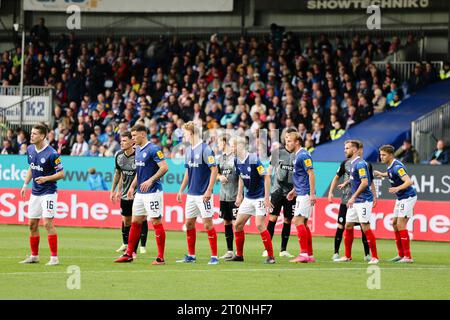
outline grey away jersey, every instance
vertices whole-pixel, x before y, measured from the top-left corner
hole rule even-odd
[[[348,181],[350,178],[351,164],[351,160],[346,160],[341,163],[341,164],[336,174],[339,178],[344,177],[343,181]],[[352,196],[350,184],[346,184],[348,185],[343,189],[342,190],[342,204],[346,204],[347,202],[351,197]]]
[[[123,182],[122,191],[122,199],[127,201],[127,193],[136,174],[135,155],[134,151],[130,156],[127,156],[122,150],[117,153],[115,160],[116,166],[116,170],[122,173],[122,184]]]
[[[234,163],[235,156],[232,154],[225,154],[223,153],[217,157],[218,169],[219,174],[224,175],[228,179],[228,183],[224,184],[220,183],[220,201],[235,201],[237,196],[238,186],[238,180],[239,176],[237,175],[236,170]]]
[[[293,171],[294,167],[293,165],[295,154],[289,152],[284,148],[272,154],[271,162],[274,172],[273,192],[280,191],[284,194],[289,193],[293,188]]]

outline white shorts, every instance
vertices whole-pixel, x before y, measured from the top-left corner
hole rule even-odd
[[[40,219],[41,217],[46,218],[53,218],[56,212],[57,200],[57,193],[53,194],[49,194],[37,196],[38,195],[31,195],[28,206],[28,219]]]
[[[266,216],[266,211],[264,198],[255,199],[251,199],[247,198],[244,197],[244,198],[238,209],[238,215],[241,214],[245,214],[255,216]]]
[[[132,211],[134,216],[146,216],[149,218],[162,218],[163,214],[163,191],[158,192],[145,194],[140,193],[136,193],[133,203],[133,207]]]
[[[399,218],[397,217],[403,218],[405,217],[410,218],[413,216],[414,210],[414,206],[417,200],[417,196],[413,196],[415,197],[410,197],[405,199],[399,200],[397,199],[395,203],[394,212],[394,218]]]
[[[207,202],[203,202],[203,195],[187,195],[185,207],[185,216],[187,219],[194,218],[198,217],[199,215],[203,218],[212,218],[214,213],[213,210],[213,197]]]
[[[309,195],[303,195],[301,196],[297,196],[296,199],[296,203],[294,212],[294,216],[301,216],[307,219],[309,219],[311,215],[312,209],[312,208]]]
[[[354,203],[352,207],[353,208],[348,208],[346,216],[346,222],[357,223],[370,223],[370,219],[372,211],[373,206],[373,202],[366,202],[368,201],[361,203]]]

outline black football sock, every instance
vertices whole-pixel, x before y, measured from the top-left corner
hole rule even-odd
[[[334,250],[336,254],[338,254],[342,239],[344,231],[344,229],[337,228],[335,236],[335,240],[334,245],[335,249]]]
[[[132,226],[125,226],[123,223],[123,229],[122,233],[123,237],[123,243],[127,245],[128,245],[128,241],[130,228]]]
[[[228,251],[233,251],[234,234],[233,233],[233,225],[231,224],[227,225],[225,225],[225,235],[227,246]]]
[[[291,223],[284,223],[283,226],[281,237],[281,251],[286,251],[288,242],[291,230]]]
[[[369,245],[367,241],[366,235],[364,233],[362,229],[361,228],[362,237],[362,241],[364,248],[365,256],[370,255],[370,250]]]
[[[269,219],[267,226],[267,230],[268,230],[271,237],[272,240],[273,238],[275,228],[276,222],[274,222],[270,220]]]
[[[147,220],[145,220],[142,225],[141,234],[140,236],[141,244],[142,247],[146,247],[147,238],[148,234],[148,224]]]

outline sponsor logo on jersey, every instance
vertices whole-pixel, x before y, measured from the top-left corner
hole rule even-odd
[[[294,171],[294,167],[289,165],[280,165],[280,169],[288,171]]]
[[[31,163],[30,166],[31,169],[34,170],[43,172],[44,171],[43,167],[39,166],[41,165],[36,165],[33,163]]]
[[[135,171],[127,170],[122,170],[122,173],[128,176],[133,176],[135,173]]]
[[[222,172],[223,175],[228,175],[232,173],[232,170],[230,169],[226,169],[222,170]]]
[[[186,164],[188,164],[188,167],[193,168],[197,168],[199,167],[199,163],[195,163],[195,162],[190,161]]]
[[[240,177],[243,179],[247,179],[247,180],[251,179],[250,175],[246,174],[240,174]]]
[[[145,162],[143,161],[135,161],[136,168],[137,167],[144,167],[145,166]]]

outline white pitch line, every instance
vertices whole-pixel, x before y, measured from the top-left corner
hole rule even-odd
[[[95,273],[93,274],[102,273],[132,273],[175,272],[220,272],[263,272],[298,271],[339,271],[343,270],[347,271],[352,270],[356,270],[360,271],[365,269],[363,268],[302,268],[274,269],[223,269],[215,270],[213,266],[211,269],[191,269],[187,270],[177,269],[163,270],[165,269],[153,270],[84,270],[81,269],[81,273]],[[382,270],[387,270],[441,270],[450,271],[450,267],[442,267],[438,268],[432,267],[399,268],[398,267],[383,269]],[[67,272],[61,271],[57,272],[53,272],[12,272],[0,273],[0,275],[19,275],[38,274],[42,275],[49,274],[67,274]]]

